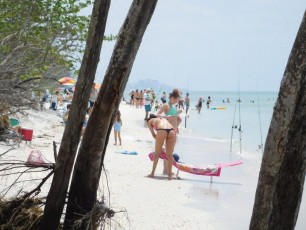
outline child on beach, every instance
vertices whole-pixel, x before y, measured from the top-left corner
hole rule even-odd
[[[113,145],[117,145],[117,136],[119,140],[119,145],[121,145],[121,136],[120,134],[122,123],[120,111],[118,109],[114,123],[114,130],[115,144]]]

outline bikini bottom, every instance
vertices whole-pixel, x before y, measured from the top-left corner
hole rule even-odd
[[[167,133],[167,137],[169,135],[170,131],[174,131],[174,129],[172,128],[165,129],[159,128],[161,129],[156,129],[156,131],[161,130],[168,132]]]

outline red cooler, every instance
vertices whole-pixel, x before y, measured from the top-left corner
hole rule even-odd
[[[20,129],[20,133],[22,136],[22,140],[28,141],[32,141],[33,134],[33,130],[29,129],[20,128],[22,129]]]

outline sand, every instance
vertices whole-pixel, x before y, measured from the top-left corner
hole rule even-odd
[[[148,178],[152,165],[147,155],[154,150],[154,140],[144,122],[144,108],[140,109],[133,108],[123,102],[120,106],[123,123],[121,132],[122,138],[122,146],[114,145],[113,132],[111,135],[104,162],[105,170],[102,174],[99,192],[99,197],[104,196],[112,209],[117,212],[108,224],[114,229],[133,229],[138,230],[142,229],[151,230],[157,229],[161,230],[176,229],[247,229],[250,220],[260,164],[260,159],[245,159],[243,166],[238,166],[234,169],[224,169],[220,177],[214,179],[212,184],[210,178],[201,176],[193,177],[185,173],[180,173],[182,179],[169,181],[166,176],[162,174],[162,164],[160,160],[156,173],[156,178]],[[25,161],[32,150],[37,150],[41,151],[46,161],[54,162],[53,151],[53,141],[57,142],[59,147],[65,126],[61,123],[62,119],[58,116],[56,111],[45,110],[43,111],[28,111],[28,118],[22,118],[21,125],[25,128],[30,128],[34,130],[33,142],[22,142],[19,147],[1,156],[0,160],[21,160]],[[12,195],[21,188],[30,191],[39,181],[34,181],[47,173],[36,174],[30,173],[23,178],[32,180],[17,185],[7,193],[7,196]],[[1,176],[1,191],[13,181],[13,177]],[[46,196],[51,182],[51,178],[42,188],[41,196]],[[223,150],[207,144],[212,153]],[[0,154],[10,148],[0,144]],[[301,229],[306,223],[300,220],[296,229]],[[121,151],[136,152],[138,155],[122,154]]]

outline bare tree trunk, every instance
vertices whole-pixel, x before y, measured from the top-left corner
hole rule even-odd
[[[65,222],[65,229],[74,224],[76,220],[80,218],[79,214],[84,214],[91,211],[97,200],[97,191],[106,148],[109,136],[112,126],[115,112],[117,111],[137,53],[142,40],[143,36],[153,14],[157,0],[134,0],[123,25],[120,30],[118,39],[100,91],[92,113],[90,118],[81,144],[76,163],[70,189]]]
[[[302,198],[304,182],[305,182],[306,142],[306,77],[305,73],[306,55],[306,10],[290,55],[281,85],[279,95],[275,107],[266,143],[258,183],[250,226],[252,230],[278,229],[289,230],[294,229],[298,215],[300,203]]]
[[[76,153],[78,146],[83,123],[85,116],[90,93],[95,76],[97,66],[99,61],[103,38],[110,4],[110,0],[96,0],[93,8],[91,21],[89,29],[86,47],[82,62],[78,79],[76,86],[76,90],[74,95],[68,122],[65,129],[55,167],[55,171],[50,190],[48,195],[44,212],[43,220],[41,229],[48,229],[53,230],[58,228],[66,198],[67,191],[74,162]]]

